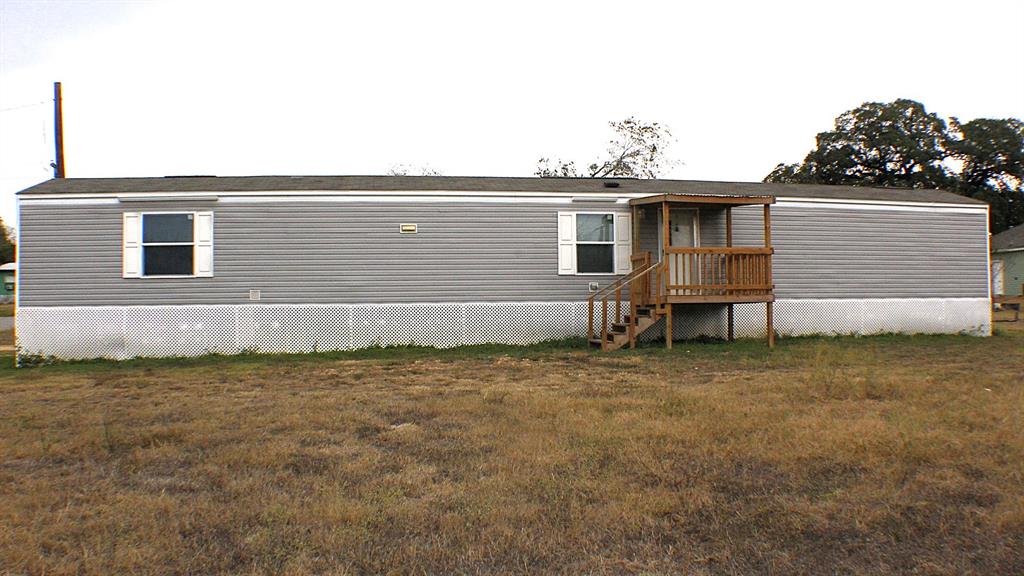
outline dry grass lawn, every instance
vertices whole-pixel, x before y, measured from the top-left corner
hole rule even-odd
[[[400,350],[300,357],[255,357],[83,364],[0,371],[0,574],[211,574],[548,573],[645,574],[806,573],[1023,574],[1024,561],[1024,328],[1002,324],[1000,336],[783,340],[772,354],[760,342],[679,345],[671,352],[655,348],[606,355],[566,346],[448,351]]]

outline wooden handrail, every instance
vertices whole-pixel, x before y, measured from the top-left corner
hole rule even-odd
[[[669,284],[670,290],[704,290],[708,289],[721,290],[768,290],[772,288],[772,284],[717,284],[702,283],[698,284]]]
[[[649,263],[651,253],[647,252],[643,257],[643,261],[648,262],[646,266],[634,270],[627,275],[591,295],[588,299],[588,340],[592,340],[597,332],[594,326],[594,309],[595,303],[600,297],[601,305],[601,323],[600,330],[601,346],[603,350],[607,348],[607,340],[609,332],[609,322],[608,305],[613,291],[615,300],[614,321],[618,323],[622,321],[622,300],[623,288],[629,287],[630,307],[629,326],[628,330],[631,346],[635,346],[635,325],[639,301],[646,301],[650,294],[649,281],[643,283],[642,289],[638,291],[636,287],[638,279],[647,279],[651,272],[660,267],[661,263]],[[635,257],[630,259],[636,261]]]
[[[608,297],[612,291],[616,292],[620,297],[622,288],[629,285],[643,275],[658,267],[661,263],[654,263],[640,270],[632,272],[615,283],[591,295],[587,300],[591,303],[603,296]]]
[[[675,247],[671,246],[666,248],[666,252],[670,254],[749,254],[753,255],[766,254],[774,254],[774,247]]]
[[[612,283],[594,293],[590,297],[591,300],[603,295],[623,286],[627,283],[632,281],[635,277],[644,272],[646,268],[642,269],[635,269],[625,276],[621,277]],[[650,254],[648,251],[646,254],[649,259]],[[635,258],[631,257],[631,261]]]

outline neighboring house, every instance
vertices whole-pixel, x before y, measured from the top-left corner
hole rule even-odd
[[[1022,296],[1022,288],[1024,288],[1024,225],[1019,225],[991,237],[992,286],[993,294],[1009,296]]]
[[[5,303],[13,302],[15,296],[17,264],[12,262],[0,265],[0,292],[0,302]]]
[[[624,344],[623,329],[641,338],[658,338],[669,323],[673,337],[765,337],[770,316],[779,334],[961,333],[990,335],[987,204],[946,192],[809,185],[615,179],[409,177],[192,177],[52,180],[20,192],[18,344],[22,353],[72,358],[187,355],[208,353],[293,352],[412,344],[445,347],[483,343],[521,344],[585,335],[591,322],[617,347]],[[627,282],[625,295],[642,308],[628,320],[597,303],[588,323],[588,298],[618,282]]]

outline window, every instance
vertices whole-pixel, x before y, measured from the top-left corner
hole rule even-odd
[[[181,214],[142,214],[142,261],[143,276],[192,276],[194,269],[193,261],[194,255],[194,216],[191,212]]]
[[[578,274],[595,273],[601,273],[610,274],[614,273],[614,214],[576,214],[576,270]]]
[[[123,216],[123,278],[155,277],[207,277],[213,275],[213,212],[143,213],[125,212]]]
[[[558,274],[563,275],[590,274],[624,274],[630,272],[630,213],[570,212],[558,212]]]

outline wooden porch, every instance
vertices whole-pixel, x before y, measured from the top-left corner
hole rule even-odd
[[[727,308],[727,339],[734,340],[734,303],[765,303],[768,346],[774,346],[773,314],[774,288],[772,277],[771,206],[776,200],[771,196],[706,196],[660,195],[632,200],[632,243],[631,272],[592,295],[588,301],[588,339],[603,350],[612,350],[627,346],[635,348],[638,336],[664,318],[666,347],[672,348],[673,307],[697,304],[721,304]],[[763,205],[763,246],[733,246],[733,207]],[[724,246],[701,246],[699,227],[702,209],[714,217],[722,213],[724,221]],[[643,215],[657,215],[657,249],[642,250]],[[692,221],[677,214],[682,212],[693,211]]]
[[[993,305],[1013,306],[1014,314],[1013,320],[1008,320],[1014,322],[1020,320],[1021,308],[1024,307],[1024,283],[1021,286],[1021,295],[992,294],[992,301]],[[1006,320],[992,320],[995,321],[1008,321]]]

